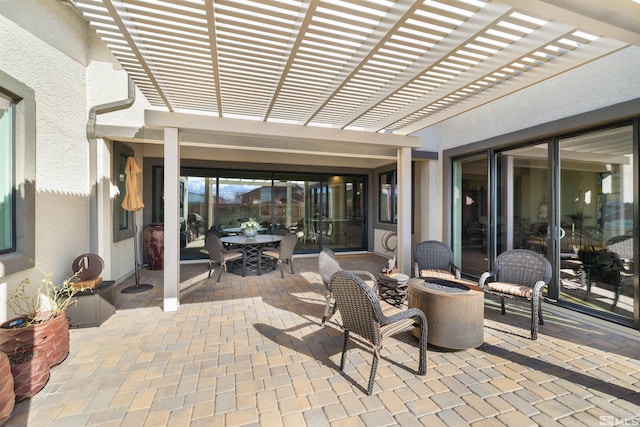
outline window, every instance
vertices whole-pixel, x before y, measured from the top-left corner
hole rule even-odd
[[[219,168],[211,161],[211,167],[191,166],[188,159],[181,169],[180,184],[180,252],[181,260],[201,259],[207,255],[203,252],[205,232],[213,228],[224,234],[237,234],[241,223],[251,218],[259,222],[265,234],[285,230],[295,233],[298,238],[296,253],[316,253],[325,248],[341,251],[361,250],[367,247],[366,211],[367,177],[363,175],[324,174],[315,172],[248,170]],[[163,166],[146,164],[147,170],[152,167],[152,222],[164,222],[164,200],[163,195],[164,181]],[[158,159],[150,159],[149,163]]]
[[[0,198],[0,278],[32,267],[35,254],[35,94],[33,90],[0,70],[0,190],[3,194]]]
[[[120,152],[118,160],[119,160],[118,167],[117,185],[119,190],[119,194],[117,200],[119,208],[118,210],[119,216],[118,214],[119,219],[118,224],[119,230],[125,230],[129,228],[129,218],[128,211],[122,208],[122,204],[126,195],[126,175],[125,171],[128,157],[124,153]]]
[[[379,222],[397,224],[397,170],[391,171],[379,174],[379,201],[380,199],[379,208]]]
[[[133,151],[124,144],[117,142],[113,142],[113,182],[118,188],[119,192],[118,196],[114,198],[113,213],[113,233],[115,242],[133,237],[133,231],[131,221],[131,213],[124,209],[121,205],[126,193],[125,178],[125,170],[128,157],[133,156]]]
[[[15,203],[14,180],[14,158],[13,154],[14,136],[14,100],[1,93],[0,94],[0,191],[2,195],[0,202],[0,253],[5,253],[15,251],[15,219],[14,211]]]

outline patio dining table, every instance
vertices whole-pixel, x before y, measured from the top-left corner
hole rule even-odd
[[[254,237],[247,237],[242,235],[226,236],[219,239],[226,245],[242,247],[245,251],[246,255],[246,260],[245,275],[257,275],[258,271],[259,253],[261,249],[266,246],[276,246],[284,237],[280,235],[263,234],[259,234]],[[261,269],[263,273],[272,271],[276,266],[272,259],[266,258],[262,260]],[[238,260],[230,263],[229,271],[235,274],[242,274],[242,260]]]
[[[222,231],[228,235],[240,235],[244,233],[244,229],[238,226],[239,227],[227,227],[222,229]],[[258,227],[258,233],[263,233],[268,230],[268,229],[264,227],[260,227],[259,229]]]

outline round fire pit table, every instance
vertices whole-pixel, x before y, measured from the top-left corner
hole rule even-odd
[[[428,322],[428,343],[441,348],[455,350],[474,348],[479,346],[483,343],[484,333],[484,293],[479,287],[471,283],[459,280],[448,280],[433,278],[415,278],[409,280],[408,306],[420,308],[425,314]]]

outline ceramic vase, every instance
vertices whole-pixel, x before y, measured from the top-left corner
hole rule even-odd
[[[0,426],[4,424],[11,414],[15,405],[15,397],[13,376],[9,359],[7,355],[3,352],[0,352]]]
[[[150,270],[163,270],[164,266],[164,224],[160,223],[152,223],[144,229],[144,247],[146,259]]]
[[[31,398],[45,387],[50,377],[50,368],[44,353],[30,349],[20,350],[10,356],[13,360],[11,367],[11,371],[13,379],[15,398],[15,403]]]
[[[251,238],[255,237],[258,233],[258,230],[255,228],[245,228],[244,231],[245,236]]]

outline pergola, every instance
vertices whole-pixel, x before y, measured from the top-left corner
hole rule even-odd
[[[440,122],[640,42],[640,4],[634,0],[514,0],[492,1],[470,0],[411,1],[367,0],[69,0],[92,26],[154,109],[147,112],[144,127],[129,135],[99,135],[140,142],[164,143],[165,183],[179,179],[180,145],[252,152],[272,152],[284,157],[306,153],[313,164],[330,164],[332,158],[348,158],[353,165],[397,163],[399,180],[398,257],[406,271],[410,252],[410,175],[412,152],[435,150],[412,134]],[[178,229],[166,232],[165,283],[177,283]],[[177,289],[165,291],[165,310],[177,306]],[[165,205],[178,204],[178,195],[171,188],[165,189]],[[178,224],[178,219],[167,215],[166,222]]]
[[[485,1],[475,0],[407,1],[359,0],[72,0],[152,105],[170,112],[199,112],[220,117],[408,135],[447,118],[539,82],[640,41],[640,4],[630,0],[522,0]]]

